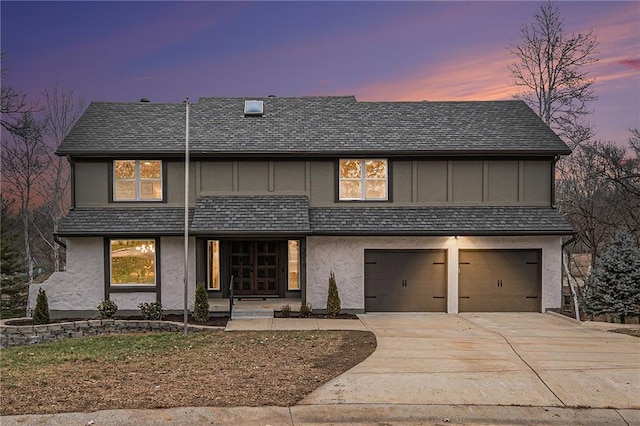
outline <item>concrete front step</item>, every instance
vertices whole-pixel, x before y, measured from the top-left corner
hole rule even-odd
[[[240,307],[238,308],[234,307],[232,314],[232,319],[247,319],[270,318],[274,318],[274,310],[269,308],[249,307]]]

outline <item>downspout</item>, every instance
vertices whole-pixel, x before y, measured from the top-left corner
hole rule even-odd
[[[53,234],[53,237],[54,241],[65,249],[67,248],[66,244],[59,238],[58,234]]]

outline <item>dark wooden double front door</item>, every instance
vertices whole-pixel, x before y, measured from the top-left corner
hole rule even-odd
[[[236,241],[230,243],[230,272],[234,279],[234,295],[279,295],[279,271],[281,267],[281,252],[283,244],[277,241]]]

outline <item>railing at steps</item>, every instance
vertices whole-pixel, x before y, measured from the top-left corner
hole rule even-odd
[[[231,321],[233,317],[234,294],[234,276],[232,275],[230,280],[229,293],[229,321]]]

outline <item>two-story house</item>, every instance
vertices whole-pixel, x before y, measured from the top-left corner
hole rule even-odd
[[[561,237],[573,231],[554,206],[554,168],[558,157],[571,151],[522,101],[460,102],[359,102],[353,97],[263,98],[202,98],[190,105],[189,122],[190,147],[188,298],[192,307],[196,282],[205,282],[211,298],[229,298],[229,278],[235,278],[234,295],[297,299],[319,311],[325,309],[329,272],[334,271],[344,310],[356,312],[397,311],[461,312],[468,311],[543,311],[561,306]],[[101,300],[113,299],[122,310],[137,310],[140,302],[161,301],[166,311],[181,311],[183,304],[186,104],[182,103],[91,103],[58,150],[72,165],[73,207],[60,224],[59,235],[66,242],[68,270],[54,275],[44,284],[53,315],[93,315]],[[32,286],[31,305],[39,286]]]

